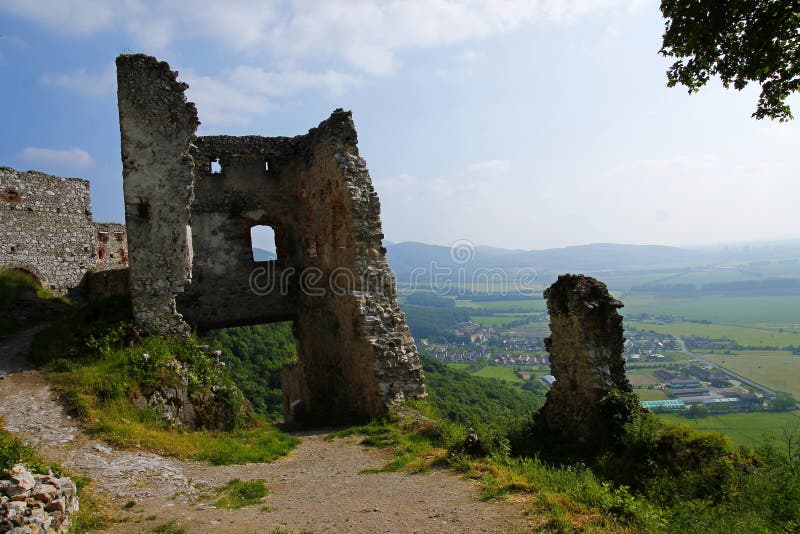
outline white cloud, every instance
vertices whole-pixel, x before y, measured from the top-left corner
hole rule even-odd
[[[63,149],[53,149],[33,147],[26,147],[17,157],[30,164],[41,165],[45,167],[62,167],[66,168],[79,169],[87,167],[91,164],[93,160],[89,153],[84,150],[79,148]]]
[[[468,63],[472,63],[484,58],[485,54],[481,52],[472,49],[468,49],[463,51],[460,58],[462,62]]]
[[[391,73],[397,68],[396,53],[403,49],[462,43],[512,31],[540,21],[565,22],[597,11],[613,9],[634,9],[647,0],[507,0],[488,2],[480,0],[328,0],[324,1],[293,0],[279,4],[266,3],[260,0],[233,0],[225,2],[214,0],[175,0],[160,2],[132,0],[0,0],[0,9],[37,22],[58,32],[72,34],[89,34],[116,28],[126,31],[150,53],[164,51],[177,39],[197,39],[214,42],[243,54],[255,57],[267,54],[284,58],[315,59],[322,57],[336,57],[367,73]]]
[[[63,74],[44,74],[41,78],[42,83],[46,85],[65,88],[93,98],[104,96],[114,92],[116,85],[116,80],[115,67],[111,63],[102,73],[96,74],[92,74],[83,69]]]
[[[486,177],[498,177],[507,174],[510,168],[510,162],[507,160],[501,160],[495,159],[475,163],[467,166],[467,172],[471,174]]]
[[[120,2],[101,0],[0,0],[0,9],[18,16],[35,21],[50,29],[63,34],[74,35],[90,34],[110,27],[114,24],[115,12],[119,14]]]
[[[189,99],[197,104],[201,123],[215,125],[248,124],[254,116],[264,114],[279,106],[288,99],[304,92],[314,92],[339,96],[360,81],[355,77],[332,70],[321,72],[310,72],[299,70],[274,72],[251,66],[238,66],[213,76],[200,76],[189,70],[182,72],[181,79],[189,84],[188,95]]]

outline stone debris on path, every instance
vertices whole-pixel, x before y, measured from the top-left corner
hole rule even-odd
[[[23,464],[16,464],[0,482],[0,532],[8,532],[13,534],[58,533],[66,532],[69,525],[69,515],[75,513],[79,508],[76,484],[68,477],[57,478],[51,474],[35,474],[27,470]]]
[[[52,447],[66,444],[74,440],[78,432],[78,428],[71,416],[64,413],[64,408],[53,399],[53,394],[47,386],[30,391],[27,395],[20,395],[4,400],[0,407],[0,415],[3,419],[5,428],[10,431],[21,435],[28,444],[37,447]]]

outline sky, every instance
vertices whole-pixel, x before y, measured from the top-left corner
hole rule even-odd
[[[461,240],[507,248],[536,249],[602,242],[674,245],[695,245],[800,238],[797,207],[800,193],[800,124],[753,120],[759,87],[727,91],[715,80],[697,94],[665,85],[669,61],[658,54],[664,23],[655,0],[423,0],[149,1],[137,0],[0,0],[0,165],[91,180],[94,219],[120,221],[124,218],[114,58],[121,53],[146,53],[168,62],[189,85],[188,98],[197,104],[201,125],[197,134],[301,135],[341,107],[353,111],[361,150],[381,200],[385,239],[447,245]],[[800,100],[793,97],[789,102],[800,115]]]

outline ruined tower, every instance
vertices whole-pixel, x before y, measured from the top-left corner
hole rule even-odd
[[[544,293],[550,320],[551,336],[544,341],[550,356],[551,372],[556,380],[547,395],[545,404],[536,416],[537,424],[543,424],[548,431],[563,438],[585,444],[604,444],[608,436],[608,423],[599,403],[613,388],[627,393],[633,391],[625,375],[623,352],[624,342],[622,318],[616,310],[624,305],[612,297],[603,283],[586,275],[561,275]]]
[[[356,133],[350,112],[338,110],[307,134],[295,137],[223,136],[196,137],[197,109],[183,95],[187,87],[165,63],[145,55],[122,55],[117,59],[118,87],[125,199],[134,313],[137,325],[147,331],[187,335],[191,328],[214,328],[293,320],[298,350],[298,366],[283,372],[285,412],[295,405],[316,416],[382,415],[392,402],[426,395],[416,346],[397,303],[394,278],[384,255],[379,204],[364,159],[359,156]],[[277,260],[254,261],[250,229],[261,224],[274,228]]]

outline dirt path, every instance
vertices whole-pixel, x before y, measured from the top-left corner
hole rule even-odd
[[[288,456],[273,463],[218,467],[166,458],[143,452],[118,450],[83,435],[77,424],[57,401],[43,376],[36,371],[14,372],[0,382],[0,414],[6,428],[39,448],[43,456],[93,480],[96,493],[108,499],[113,512],[127,521],[113,525],[111,532],[148,532],[171,520],[188,532],[206,533],[227,530],[238,532],[307,531],[324,532],[504,532],[525,529],[527,521],[522,507],[506,502],[481,502],[475,485],[444,470],[422,475],[399,473],[362,474],[363,470],[383,466],[387,460],[387,452],[364,449],[352,439],[326,441],[324,432],[298,434],[303,443]],[[234,477],[244,480],[259,478],[267,479],[270,493],[264,504],[237,510],[216,509],[209,490],[223,485]],[[18,338],[0,343],[0,368],[26,350],[26,341]],[[130,510],[123,506],[129,501],[136,501]]]

